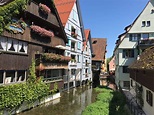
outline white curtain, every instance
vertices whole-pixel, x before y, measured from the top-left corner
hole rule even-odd
[[[11,47],[12,41],[11,39],[8,39],[7,48],[7,50],[8,52]]]
[[[18,48],[18,52],[22,52],[20,51],[22,47],[22,42],[20,41],[19,40]]]
[[[27,55],[28,44],[25,42],[23,42],[19,41],[18,48],[18,52],[22,53],[26,53]]]
[[[13,46],[15,50],[15,52],[18,52],[18,41],[17,40],[13,40]]]
[[[8,38],[0,37],[0,44],[2,48],[1,50],[2,50],[6,51],[7,39]]]
[[[28,45],[25,41],[24,44],[24,49],[26,54],[27,54],[28,46]]]
[[[17,40],[9,39],[8,38],[7,51],[12,51],[17,52],[18,50],[17,51],[18,47],[18,41]]]

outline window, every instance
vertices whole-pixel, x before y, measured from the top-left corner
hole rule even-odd
[[[71,42],[71,50],[75,50],[75,42]]]
[[[27,45],[28,47],[27,43],[19,41],[18,50],[18,52],[23,53],[27,53]]]
[[[86,45],[86,51],[88,51],[88,45]]]
[[[15,82],[15,71],[6,71],[6,73],[5,84],[12,83],[10,82]]]
[[[146,26],[146,22],[144,21],[142,21],[142,27],[145,27]]]
[[[70,46],[71,46],[71,41],[72,40],[68,39],[68,43],[65,45]],[[69,38],[69,37],[68,36],[68,38]]]
[[[17,74],[16,82],[24,81],[25,79],[25,71],[18,71]]]
[[[128,88],[130,87],[130,81],[123,81],[123,87]]]
[[[81,42],[78,42],[78,49],[81,49]]]
[[[131,41],[135,41],[140,40],[141,36],[141,34],[130,34],[129,37],[130,42]]]
[[[123,58],[133,58],[134,56],[134,49],[123,49]]]
[[[77,60],[79,64],[80,62],[80,55],[77,55]]]
[[[73,11],[73,18],[76,22],[77,20],[77,13],[74,9]]]
[[[91,69],[89,67],[88,69],[88,73],[90,74],[91,73]]]
[[[142,34],[143,41],[144,40],[150,39],[149,38],[149,34],[145,33],[146,34]]]
[[[153,106],[153,94],[150,92],[152,91],[146,90],[146,99],[147,103],[151,106]]]
[[[69,32],[71,30],[71,26],[70,23],[66,23],[66,28]]]
[[[88,69],[85,69],[86,77],[88,77]]]
[[[128,73],[128,66],[123,66],[123,73]]]
[[[0,38],[0,50],[2,50],[6,51],[7,42],[7,38],[1,37]]]
[[[147,21],[147,27],[151,26],[150,25],[150,21]]]
[[[92,44],[96,44],[97,42],[97,40],[94,40]]]
[[[71,55],[71,62],[76,62],[76,56],[75,55]]]
[[[10,51],[17,52],[18,45],[18,41],[17,40],[9,39],[8,40],[7,47],[7,51]]]
[[[71,69],[71,75],[75,75],[75,73],[76,69]]]
[[[71,37],[76,38],[77,38],[78,34],[76,33],[77,31],[74,27],[73,25],[71,28]]]
[[[0,71],[0,84],[4,83],[3,82],[3,71]]]
[[[131,78],[131,87],[133,87],[133,80]]]
[[[8,38],[0,37],[0,50],[12,52],[24,53],[27,54],[28,44],[28,43],[22,41],[18,41],[18,40]]]

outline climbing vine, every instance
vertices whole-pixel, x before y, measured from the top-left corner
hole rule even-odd
[[[20,12],[24,11],[27,7],[28,2],[32,1],[30,0],[15,0],[11,2],[6,5],[5,5],[1,7],[0,8],[0,34],[5,30],[3,29],[7,28],[7,25],[11,23],[11,19],[19,14],[20,14]],[[51,7],[56,7],[54,6],[54,2],[53,0],[49,1],[52,3],[48,5]],[[40,0],[36,0],[40,3],[42,1]]]
[[[41,79],[37,80],[36,78],[35,71],[35,64],[34,60],[32,60],[32,64],[30,68],[30,72],[29,77],[26,83],[15,84],[4,86],[0,86],[0,110],[5,109],[3,108],[7,108],[12,109],[12,108],[20,106],[23,102],[26,102],[31,103],[37,100],[38,99],[40,99],[50,94],[50,90],[48,85],[43,82],[42,81]]]
[[[0,23],[1,21],[0,26],[0,33],[2,33],[4,28],[5,28],[5,26],[11,22],[11,18],[14,16],[16,16],[22,11],[26,9],[26,6],[29,0],[15,0],[10,3],[2,7],[0,7]]]

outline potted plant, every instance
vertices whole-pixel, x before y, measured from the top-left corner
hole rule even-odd
[[[54,37],[54,33],[51,31],[44,29],[46,28],[42,28],[40,27],[35,25],[31,25],[30,27],[32,31],[33,31],[43,37]]]

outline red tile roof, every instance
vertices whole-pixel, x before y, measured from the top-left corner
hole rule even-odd
[[[83,43],[83,50],[84,50],[87,44],[88,39],[90,34],[90,30],[89,29],[85,29],[84,31],[85,35],[85,39],[86,39]]]
[[[73,7],[75,2],[77,1],[75,0],[54,0],[54,2],[60,16],[60,18],[62,22],[62,23],[65,27],[65,23],[66,24],[68,19]]]
[[[92,42],[93,52],[95,56],[91,59],[94,61],[104,61],[105,60],[105,56],[107,43],[107,39],[105,38],[92,38]]]
[[[88,41],[89,33],[90,35],[90,30],[88,29],[86,29],[84,30],[86,41]]]

